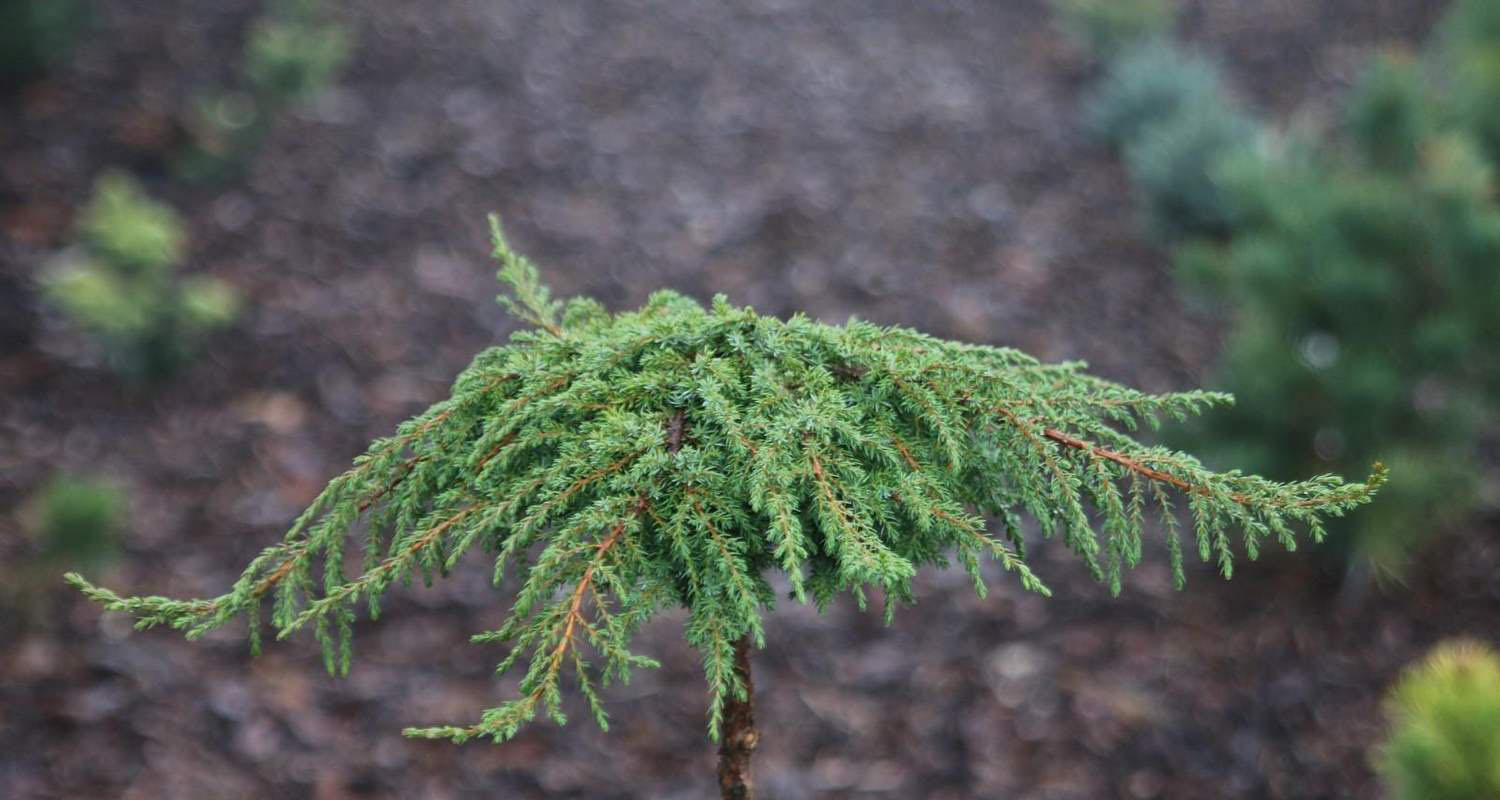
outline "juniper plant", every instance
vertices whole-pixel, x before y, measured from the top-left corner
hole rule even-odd
[[[71,573],[68,580],[106,608],[133,614],[142,629],[164,624],[196,637],[239,618],[249,619],[251,648],[258,649],[263,605],[279,638],[313,627],[331,673],[348,672],[356,607],[362,600],[375,618],[381,597],[394,583],[446,574],[472,549],[490,554],[497,587],[513,568],[520,588],[501,628],[473,636],[475,643],[510,645],[497,671],[524,669],[519,695],[466,724],[408,729],[406,735],[432,739],[504,741],[542,712],[561,724],[562,680],[569,671],[601,728],[608,722],[598,689],[654,661],[629,650],[632,633],[662,607],[686,607],[685,638],[701,653],[709,691],[708,732],[721,743],[720,777],[725,797],[750,797],[749,759],[757,738],[751,715],[749,648],[765,646],[762,616],[776,600],[767,573],[782,571],[793,598],[822,607],[846,590],[863,606],[870,589],[882,591],[887,619],[896,605],[913,603],[912,577],[920,566],[958,561],[982,596],[981,557],[994,558],[1029,591],[1050,594],[1026,560],[1022,513],[1034,519],[1043,537],[1057,536],[1115,593],[1123,570],[1141,560],[1148,513],[1161,517],[1172,574],[1180,587],[1185,575],[1175,502],[1188,508],[1191,545],[1229,578],[1234,559],[1233,531],[1252,558],[1269,539],[1294,549],[1294,524],[1321,538],[1320,520],[1366,502],[1383,478],[1382,468],[1358,485],[1328,475],[1286,485],[1235,472],[1211,473],[1190,455],[1140,443],[1125,431],[1230,399],[1211,392],[1149,395],[1085,374],[1078,363],[1045,365],[1015,350],[958,343],[858,321],[837,328],[797,315],[783,322],[716,298],[707,309],[681,294],[658,292],[638,311],[613,315],[592,299],[553,300],[531,263],[509,249],[495,220],[491,222],[500,278],[514,293],[499,301],[536,327],[478,355],[445,399],[375,443],[313,501],[283,539],[251,562],[229,592],[212,599],[125,598]],[[360,523],[363,567],[355,578],[345,573],[345,542]]]

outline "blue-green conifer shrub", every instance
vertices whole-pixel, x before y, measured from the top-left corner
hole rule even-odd
[[[1172,241],[1193,237],[1223,238],[1235,228],[1235,200],[1227,193],[1221,171],[1234,158],[1253,155],[1257,130],[1254,122],[1231,107],[1218,103],[1185,107],[1174,114],[1144,127],[1124,151],[1124,160],[1140,196],[1149,227],[1162,239]]]
[[[1164,240],[1174,241],[1196,236],[1223,237],[1234,225],[1235,202],[1221,185],[1220,172],[1226,162],[1242,157],[1256,146],[1259,128],[1229,97],[1217,67],[1208,59],[1163,40],[1153,40],[1124,51],[1108,65],[1106,74],[1085,101],[1085,116],[1095,134],[1119,148],[1140,196],[1148,225]]]
[[[1100,139],[1118,147],[1128,147],[1139,139],[1146,128],[1170,119],[1187,110],[1207,111],[1226,107],[1224,81],[1216,64],[1199,54],[1162,40],[1153,40],[1123,52],[1108,64],[1105,74],[1084,100],[1084,113],[1087,126]]]

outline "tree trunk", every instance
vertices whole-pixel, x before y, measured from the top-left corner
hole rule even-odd
[[[751,639],[748,633],[735,643],[735,671],[745,690],[745,700],[738,700],[731,696],[724,703],[719,756],[719,778],[723,800],[752,800],[754,795],[751,773],[751,757],[760,737],[753,720],[753,689],[750,660]]]

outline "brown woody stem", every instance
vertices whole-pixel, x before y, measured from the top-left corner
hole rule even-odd
[[[750,659],[751,640],[748,633],[735,643],[735,673],[746,691],[743,700],[730,696],[724,703],[719,756],[719,780],[723,800],[750,800],[754,797],[751,773],[751,757],[760,737],[753,719],[753,688]]]

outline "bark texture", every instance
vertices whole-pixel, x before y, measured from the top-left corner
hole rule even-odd
[[[724,704],[719,757],[719,777],[722,800],[750,800],[754,796],[751,769],[752,756],[760,735],[755,727],[753,713],[753,686],[751,674],[750,656],[751,642],[747,634],[735,643],[735,671],[745,690],[745,698],[741,700],[730,697]]]

